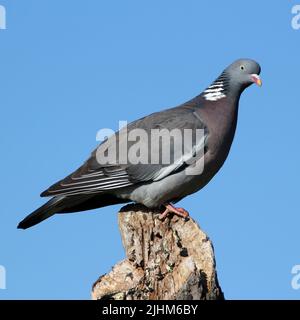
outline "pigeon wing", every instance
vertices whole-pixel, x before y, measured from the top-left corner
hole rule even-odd
[[[160,180],[169,175],[184,169],[199,152],[204,149],[208,132],[206,127],[200,117],[198,112],[187,106],[181,106],[152,114],[129,124],[126,130],[122,129],[105,141],[92,153],[90,158],[79,168],[74,172],[65,178],[57,182],[41,194],[41,196],[69,195],[98,193],[129,186],[138,183]],[[115,146],[125,147],[128,154],[130,155],[130,149],[135,146],[136,141],[128,141],[128,137],[136,130],[141,130],[145,133],[147,137],[151,137],[151,133],[153,129],[160,130],[168,130],[164,132],[182,132],[187,129],[190,129],[192,133],[199,129],[204,129],[204,136],[197,141],[196,136],[192,134],[192,141],[188,147],[181,145],[184,140],[176,139],[170,141],[162,139],[159,144],[154,146],[156,157],[156,164],[151,161],[152,144],[148,141],[139,141],[140,150],[147,150],[148,158],[146,163],[121,162],[119,149]],[[117,156],[106,164],[103,160],[104,151],[109,145],[112,149]],[[164,161],[162,154],[169,146],[169,161]],[[125,140],[127,141],[125,146],[123,145]],[[127,135],[124,140],[125,133]]]

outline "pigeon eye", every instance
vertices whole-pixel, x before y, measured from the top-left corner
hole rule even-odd
[[[244,70],[245,68],[242,64],[240,67],[241,70]]]

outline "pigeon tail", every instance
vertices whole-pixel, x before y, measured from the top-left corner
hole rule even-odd
[[[26,229],[31,227],[39,223],[57,213],[61,214],[64,213],[70,213],[94,209],[116,204],[130,202],[130,200],[124,199],[120,199],[113,195],[109,194],[105,194],[99,195],[87,194],[89,195],[66,196],[62,195],[51,198],[49,201],[36,210],[19,223],[18,228],[21,229]]]
[[[50,217],[59,211],[61,208],[60,204],[65,197],[63,196],[59,196],[61,197],[55,197],[51,199],[46,203],[26,217],[26,218],[19,223],[17,228],[20,229],[26,229],[31,227],[37,224]]]

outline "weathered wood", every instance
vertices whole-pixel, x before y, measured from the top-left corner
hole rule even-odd
[[[224,299],[217,277],[213,246],[210,240],[193,219],[185,220],[176,216],[171,216],[162,221],[158,219],[159,212],[150,210],[143,206],[130,204],[122,208],[119,214],[119,226],[127,258],[114,266],[111,272],[100,277],[93,286],[92,299],[137,300],[169,300],[173,299],[196,300],[209,300]]]

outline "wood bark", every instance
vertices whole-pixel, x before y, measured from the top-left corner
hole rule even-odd
[[[210,300],[225,299],[218,283],[214,253],[212,242],[192,218],[185,219],[172,215],[161,221],[158,217],[161,212],[157,211],[152,211],[143,206],[135,204],[131,204],[122,208],[118,217],[119,227],[127,258],[115,265],[109,273],[100,277],[93,286],[92,293],[92,299],[131,300]]]

